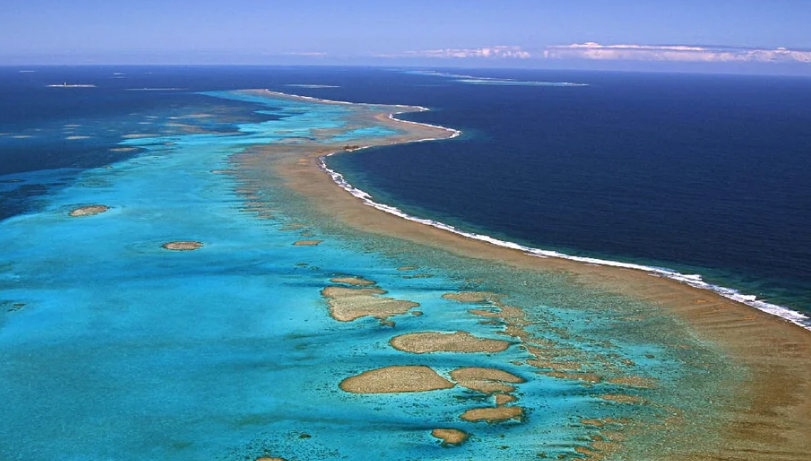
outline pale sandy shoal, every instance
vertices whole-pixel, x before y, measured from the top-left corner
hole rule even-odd
[[[560,258],[538,258],[519,251],[496,246],[394,216],[366,205],[342,189],[319,168],[319,157],[337,150],[337,146],[317,145],[297,152],[308,157],[308,163],[296,163],[300,157],[246,156],[241,167],[257,170],[271,168],[282,176],[288,186],[307,197],[316,209],[347,226],[364,232],[402,239],[469,258],[506,263],[518,269],[568,275],[573,282],[660,306],[673,316],[689,323],[698,339],[717,344],[731,360],[750,369],[751,379],[743,389],[735,389],[740,406],[718,409],[730,422],[723,435],[725,444],[711,453],[718,459],[735,459],[742,452],[749,453],[753,459],[794,461],[806,457],[811,450],[811,363],[811,333],[782,319],[708,291],[694,288],[666,278],[655,277],[638,270],[586,264]],[[427,137],[448,137],[449,132],[425,127],[409,137],[401,136],[367,143],[377,145],[394,144]],[[376,119],[380,123],[391,123],[404,130],[414,126]],[[271,153],[274,147],[269,146],[261,149]]]
[[[379,296],[387,291],[377,288],[347,288],[335,286],[331,286],[322,290],[322,294],[327,300],[331,316],[335,319],[342,322],[350,322],[362,317],[373,317],[383,321],[391,317],[404,314],[411,309],[419,306],[419,304],[411,301]]]

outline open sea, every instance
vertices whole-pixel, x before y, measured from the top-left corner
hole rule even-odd
[[[575,255],[672,269],[684,274],[699,274],[710,284],[737,289],[753,297],[808,313],[811,308],[811,79],[771,77],[472,70],[466,73],[523,81],[563,81],[589,84],[570,87],[525,85],[470,84],[447,76],[422,75],[423,82],[402,78],[398,83],[408,87],[408,103],[428,106],[435,110],[402,117],[463,130],[464,136],[451,142],[403,145],[330,157],[330,163],[357,187],[373,194],[375,201],[392,204],[411,215],[430,218],[465,230],[532,247]],[[392,98],[398,93],[396,84],[390,81]]]
[[[413,71],[396,69],[287,67],[0,67],[0,403],[0,458],[12,460],[65,459],[70,461],[180,459],[249,460],[271,455],[292,459],[582,459],[582,447],[597,434],[582,418],[660,420],[675,407],[689,415],[685,424],[703,438],[706,401],[726,398],[716,383],[746,379],[707,344],[693,343],[688,330],[646,306],[549,278],[483,265],[391,241],[355,235],[314,214],[271,173],[256,191],[232,172],[234,156],[251,147],[311,138],[345,128],[355,106],[249,96],[229,90],[260,88],[339,101],[426,106],[432,110],[398,117],[462,130],[457,138],[360,150],[327,157],[325,165],[376,201],[405,214],[491,239],[612,264],[636,264],[780,312],[807,327],[811,295],[811,79],[796,78],[494,70]],[[394,333],[465,330],[484,338],[506,338],[500,328],[469,314],[468,307],[441,295],[471,288],[509,293],[534,323],[538,337],[598,371],[659,381],[659,388],[624,386],[622,378],[591,385],[527,370],[527,349],[514,340],[503,354],[407,354],[388,347]],[[429,365],[446,377],[454,367],[494,367],[526,378],[515,392],[527,412],[521,420],[498,424],[460,422],[458,415],[492,397],[456,387],[427,393],[364,396],[342,392],[336,383],[367,370],[392,365]],[[371,318],[339,323],[328,315],[322,290],[341,276],[365,277],[395,298],[418,302],[421,314],[396,317],[396,330]],[[460,447],[441,446],[429,431],[441,425],[474,434]],[[662,404],[629,408],[599,398],[623,392]],[[360,129],[336,135],[331,141],[355,145],[386,132]],[[169,241],[200,241],[203,248],[174,253],[160,246]],[[111,207],[100,215],[74,218],[69,211],[99,203]],[[319,245],[293,246],[301,238],[321,240]],[[419,264],[416,274],[397,269]]]

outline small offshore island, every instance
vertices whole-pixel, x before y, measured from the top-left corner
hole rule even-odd
[[[398,114],[428,110],[421,107],[347,103],[259,90],[204,92],[214,104],[150,121],[150,132],[121,133],[118,149],[138,149],[134,157],[84,172],[74,183],[54,193],[47,209],[0,222],[6,317],[0,318],[3,384],[0,393],[8,419],[0,429],[0,441],[11,459],[196,459],[289,460],[375,459],[724,460],[753,459],[797,461],[809,454],[808,425],[811,415],[811,333],[797,325],[717,294],[639,269],[594,264],[529,252],[522,248],[475,238],[376,202],[329,167],[329,157],[375,147],[414,142],[453,142],[458,130],[398,119]]]

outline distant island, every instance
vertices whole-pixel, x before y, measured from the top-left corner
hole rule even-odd
[[[340,86],[333,85],[311,84],[289,84],[285,86],[293,87],[306,88],[312,89],[331,88],[337,88]]]
[[[96,87],[96,85],[90,84],[69,84],[66,82],[61,83],[63,84],[53,84],[47,85],[47,87],[58,88],[92,88]]]

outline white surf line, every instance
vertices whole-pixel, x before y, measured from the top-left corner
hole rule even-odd
[[[554,251],[525,246],[517,243],[498,239],[487,235],[465,232],[453,226],[440,222],[409,215],[396,207],[376,202],[372,198],[371,194],[355,187],[346,180],[343,175],[329,168],[326,164],[326,158],[345,151],[336,151],[319,158],[319,168],[329,175],[336,184],[367,205],[406,220],[434,227],[471,239],[485,242],[497,246],[521,251],[529,255],[544,258],[550,257],[570,260],[590,264],[639,270],[655,276],[668,278],[692,287],[711,291],[728,299],[741,303],[783,319],[811,331],[811,322],[809,316],[782,306],[760,300],[754,295],[747,295],[737,290],[705,282],[700,274],[683,274],[671,269],[588,257],[574,256]],[[407,142],[403,144],[453,138],[461,135],[461,131],[445,127],[398,119],[393,116],[407,111],[388,114],[389,118],[400,122],[442,128],[453,133],[449,138],[428,138]],[[368,148],[374,146],[363,146],[351,151]]]
[[[339,173],[326,166],[326,158],[345,151],[335,151],[319,158],[319,168],[330,176],[336,184],[369,206],[404,219],[444,230],[468,238],[485,242],[502,247],[521,251],[529,255],[543,258],[552,257],[591,264],[639,270],[655,276],[665,277],[696,288],[712,291],[726,298],[749,306],[778,317],[811,331],[811,319],[807,315],[779,305],[760,300],[754,295],[746,295],[737,290],[705,282],[699,274],[683,274],[671,269],[588,257],[573,256],[555,251],[530,247],[499,239],[486,235],[466,232],[444,223],[408,215],[398,208],[373,201],[370,194],[353,186]],[[388,118],[398,122],[443,129],[453,134],[447,138],[426,138],[397,144],[403,144],[455,138],[463,133],[459,130],[430,124],[399,119],[394,116],[404,113],[430,110],[421,106],[391,105],[337,101],[278,92],[265,89],[268,94],[334,104],[401,107],[402,111],[389,113]],[[351,151],[368,148],[374,146],[361,146]]]

